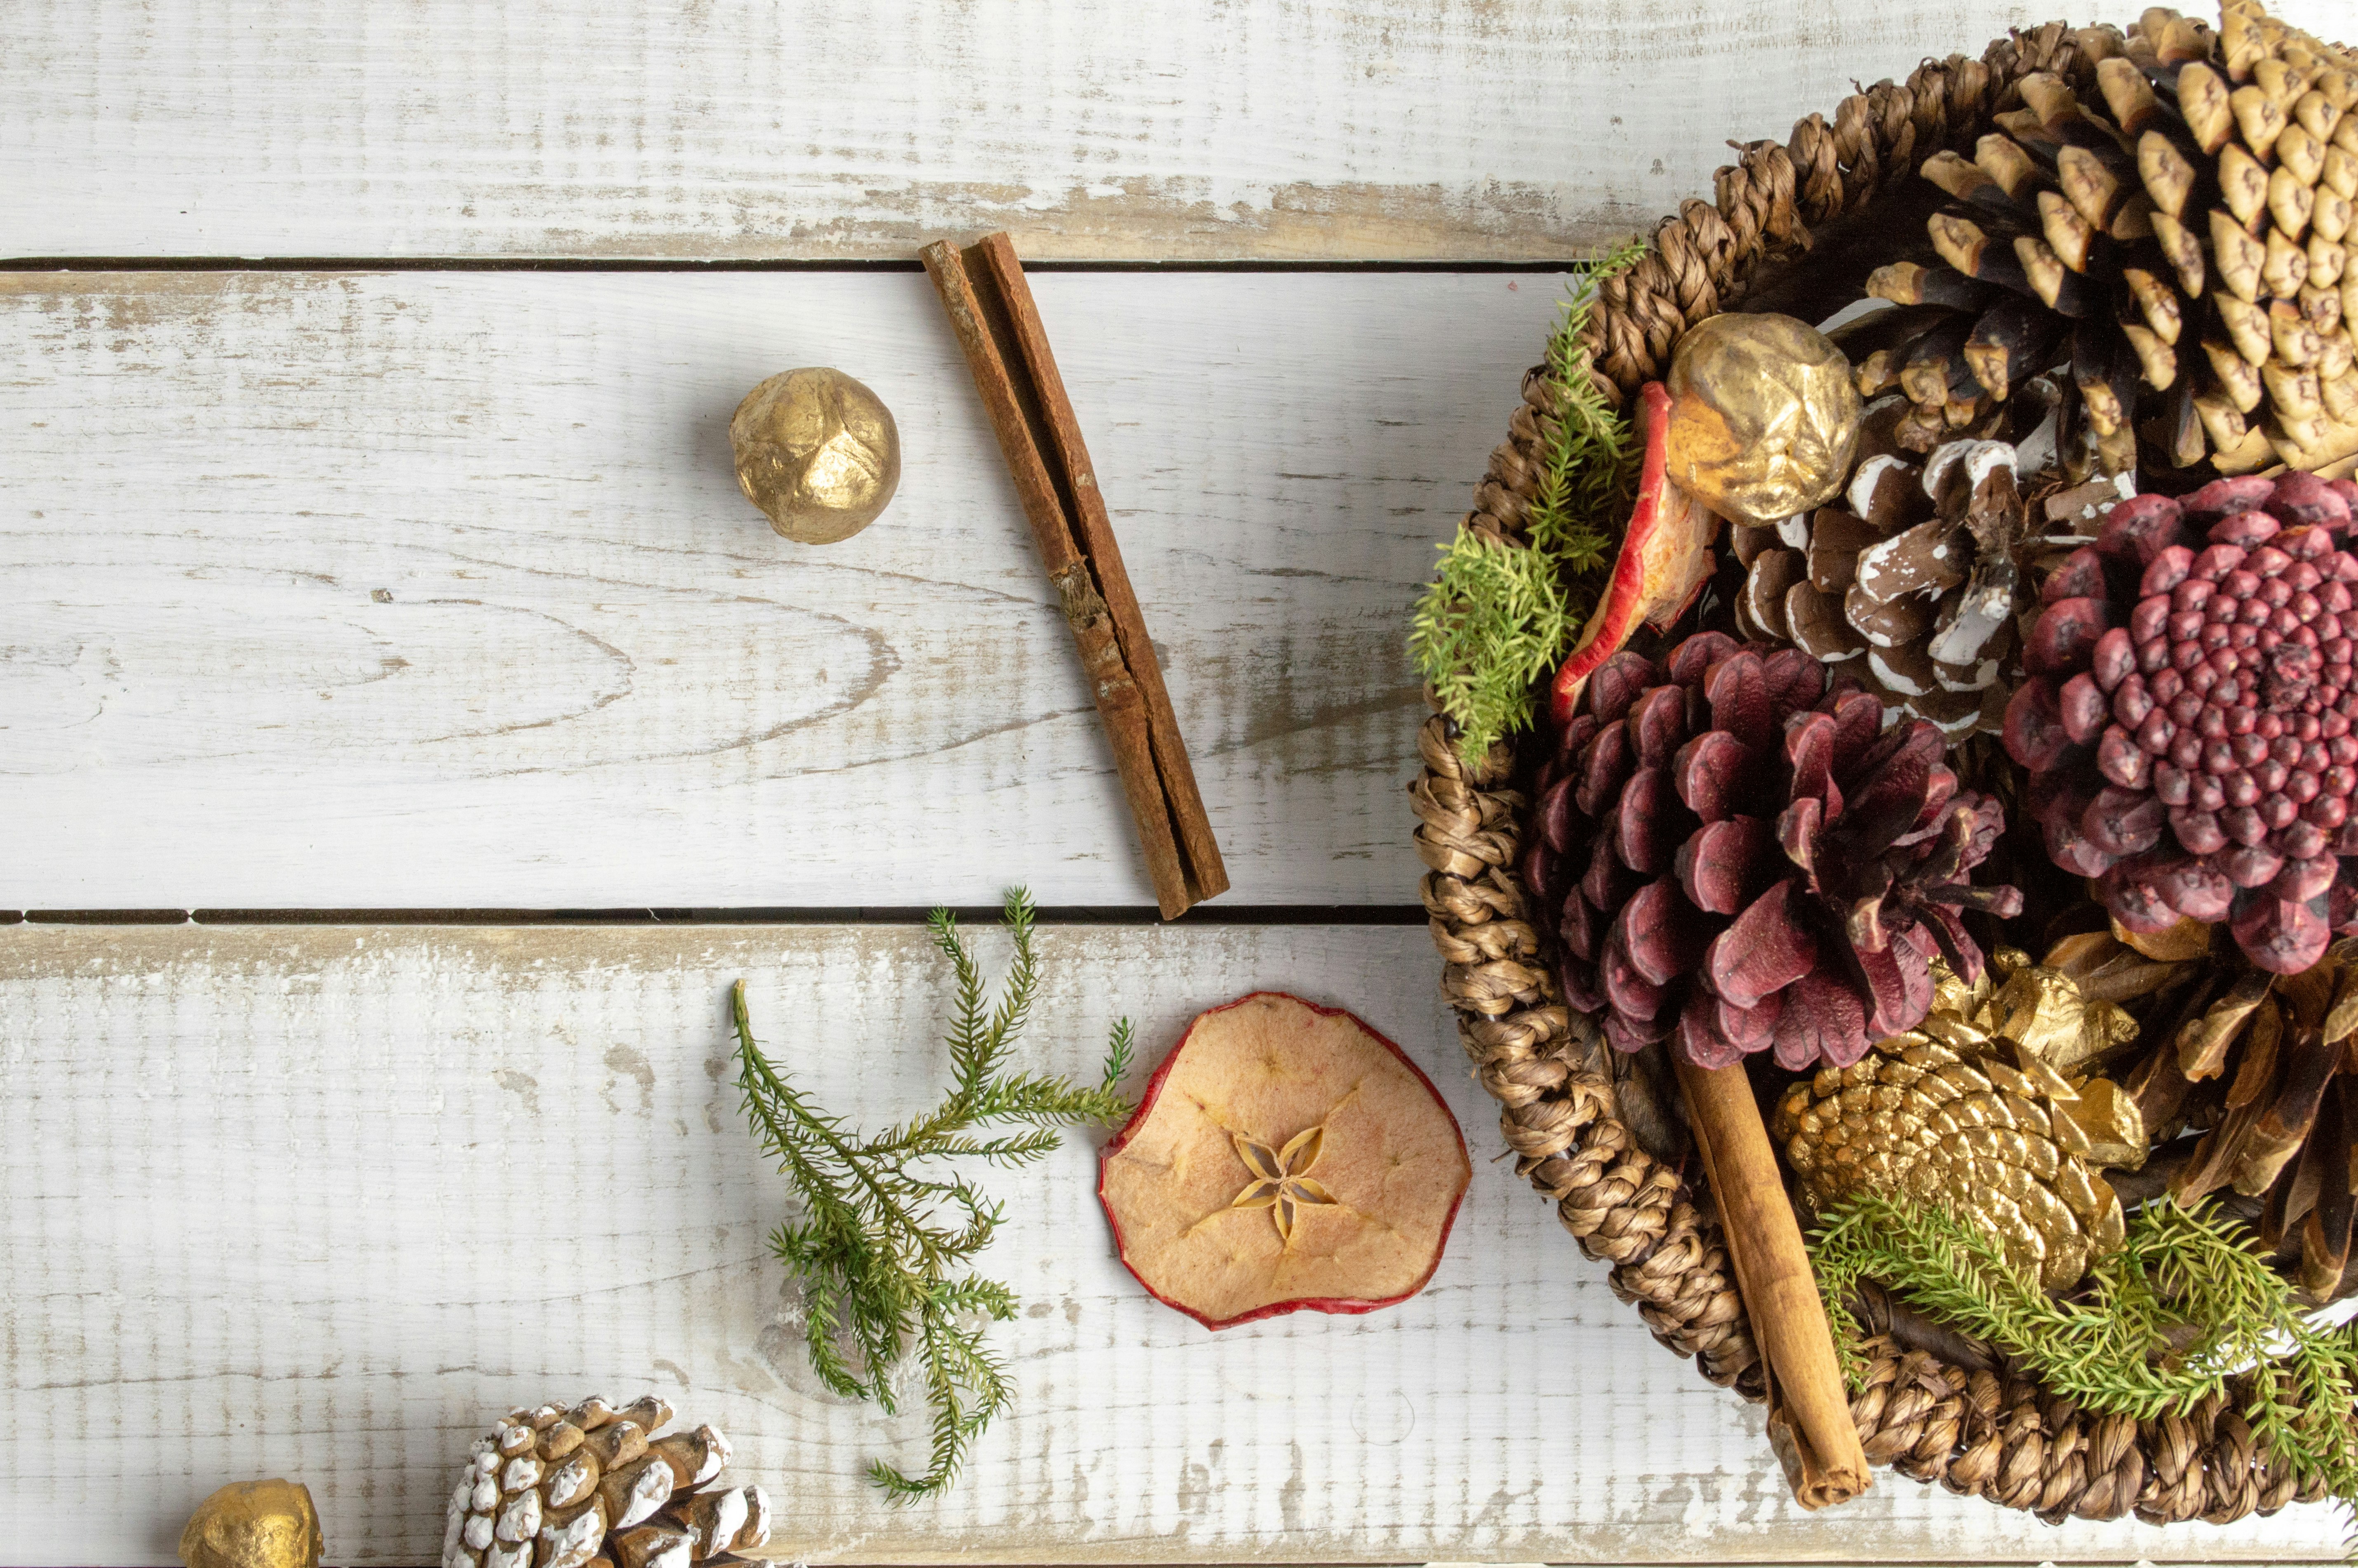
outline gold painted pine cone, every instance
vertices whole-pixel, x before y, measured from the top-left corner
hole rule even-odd
[[[2061,371],[2058,455],[2067,479],[2136,471],[2141,443],[2151,464],[2240,473],[2277,464],[2324,470],[2358,454],[2357,268],[2349,265],[2358,173],[2358,57],[2269,19],[2254,0],[2225,0],[2221,31],[2156,8],[2125,37],[2106,28],[2082,29],[2080,80],[2033,73],[1970,157],[1944,149],[1920,168],[1952,199],[1926,225],[1938,264],[1902,262],[1877,271],[1868,292],[1900,306],[1875,332],[1885,341],[1855,358],[1862,394],[1904,393],[1913,408],[1900,437],[1924,450],[1930,430],[1974,431],[2034,374]]]
[[[511,1411],[490,1436],[478,1440],[449,1506],[441,1568],[673,1568],[731,1559],[729,1554],[767,1543],[770,1507],[761,1487],[724,1487],[713,1485],[730,1456],[727,1440],[712,1426],[657,1436],[675,1412],[652,1393],[621,1410],[594,1396],[569,1411],[552,1405]]]
[[[2092,1262],[2121,1246],[2125,1223],[2119,1198],[2096,1172],[2106,1166],[2136,1167],[2145,1158],[2144,1130],[2132,1100],[2107,1078],[2066,1076],[2066,1068],[2099,1061],[2134,1033],[2135,1024],[2112,1004],[2087,1005],[2069,975],[2011,954],[2004,984],[1993,988],[1988,976],[1970,988],[1940,968],[1933,1009],[1920,1027],[1880,1043],[1850,1068],[1826,1068],[1790,1087],[1777,1108],[1771,1130],[1799,1179],[1804,1202],[1822,1213],[1860,1189],[1895,1191],[1920,1201],[1945,1203],[1996,1238],[2011,1260],[2052,1292],[2075,1285]]]

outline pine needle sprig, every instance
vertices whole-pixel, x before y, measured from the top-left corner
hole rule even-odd
[[[1535,684],[1561,662],[1594,606],[1635,489],[1639,450],[1627,421],[1604,400],[1588,373],[1589,354],[1582,341],[1599,285],[1642,257],[1644,246],[1631,241],[1593,262],[1569,292],[1548,346],[1545,369],[1556,413],[1545,425],[1539,481],[1529,514],[1529,546],[1520,548],[1464,528],[1439,549],[1440,566],[1414,611],[1410,639],[1411,657],[1457,729],[1461,753],[1475,765],[1494,742],[1528,728],[1536,713]]]
[[[772,1233],[771,1249],[804,1285],[805,1345],[820,1380],[842,1397],[872,1400],[888,1414],[899,1413],[892,1376],[904,1357],[914,1357],[931,1413],[928,1467],[915,1478],[879,1458],[869,1476],[898,1503],[939,1493],[954,1478],[973,1442],[1011,1398],[1003,1365],[982,1338],[986,1324],[1013,1317],[1018,1302],[1006,1285],[963,1271],[1003,1222],[1003,1205],[987,1198],[960,1173],[929,1162],[965,1157],[1006,1169],[1032,1163],[1057,1149],[1064,1126],[1120,1121],[1131,1108],[1119,1088],[1135,1045],[1127,1018],[1114,1027],[1102,1081],[1093,1087],[1009,1065],[1037,997],[1039,972],[1031,899],[1020,889],[1009,892],[1002,915],[1015,955],[997,1003],[948,911],[934,910],[927,924],[955,973],[955,1017],[947,1033],[951,1085],[937,1107],[866,1138],[818,1106],[761,1052],[753,1038],[743,981],[732,992],[743,1107],[758,1140],[795,1189],[802,1216]]]
[[[1583,341],[1599,286],[1634,265],[1646,254],[1643,243],[1633,240],[1620,243],[1593,263],[1563,303],[1547,350],[1548,378],[1554,392],[1556,426],[1546,445],[1540,483],[1528,516],[1532,546],[1556,557],[1561,570],[1576,579],[1608,568],[1615,539],[1634,493],[1639,449],[1627,419],[1606,403],[1589,374],[1590,354]]]
[[[2313,1328],[2293,1296],[2292,1286],[2255,1250],[2249,1233],[2207,1204],[2147,1203],[2129,1221],[2124,1248],[2092,1268],[2080,1300],[2052,1298],[2006,1257],[1996,1238],[1942,1205],[1868,1190],[1834,1206],[1812,1236],[1812,1257],[1844,1370],[1855,1391],[1866,1371],[1863,1329],[1850,1305],[1860,1281],[1874,1279],[1942,1323],[1988,1343],[2054,1392],[2090,1411],[2149,1420],[2187,1411],[2206,1397],[2243,1392],[2243,1413],[2257,1437],[2305,1483],[2318,1482],[2348,1510],[2358,1506],[2358,1339],[2349,1328]]]

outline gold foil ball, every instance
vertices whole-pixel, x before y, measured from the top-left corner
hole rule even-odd
[[[772,376],[749,392],[731,418],[730,432],[737,478],[746,496],[768,515],[777,534],[804,544],[827,544],[848,538],[871,524],[892,501],[900,477],[900,443],[892,414],[867,386],[832,368],[804,368]]]
[[[274,1479],[229,1484],[213,1493],[193,1512],[181,1535],[177,1552],[189,1568],[318,1568],[325,1545],[311,1497],[304,1484]]]
[[[1691,329],[1680,341],[1666,385],[1673,400],[1666,438],[1668,477],[1685,492],[1722,516],[1742,524],[1768,527],[1827,502],[1842,490],[1852,466],[1864,411],[1845,356],[1829,339],[1798,320],[1782,315],[1720,313]]]

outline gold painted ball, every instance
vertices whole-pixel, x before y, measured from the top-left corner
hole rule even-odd
[[[768,515],[777,534],[803,544],[827,544],[848,538],[874,522],[892,499],[900,476],[900,445],[894,420],[884,404],[863,384],[833,368],[803,368],[769,377],[745,396],[731,419],[730,437],[738,481],[746,497]]]
[[[1772,314],[1721,313],[1706,319],[1682,338],[1665,386],[1673,398],[1666,440],[1668,477],[1687,494],[1736,523],[1768,527],[1831,500],[1844,486],[1856,449],[1864,412],[1846,358],[1829,339],[1794,318]]]
[[[303,1484],[276,1478],[231,1484],[212,1493],[193,1513],[181,1534],[177,1553],[188,1568],[318,1568],[324,1548],[319,1519],[309,1493]]]

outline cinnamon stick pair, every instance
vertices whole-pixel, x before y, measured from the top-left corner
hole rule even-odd
[[[1128,579],[1091,464],[1027,284],[1008,236],[998,232],[962,252],[946,241],[928,245],[920,254],[965,352],[1075,643],[1112,748],[1163,918],[1169,919],[1229,886],[1152,645]]]
[[[1811,1510],[1848,1501],[1868,1488],[1872,1476],[1855,1425],[1814,1274],[1747,1071],[1741,1063],[1715,1069],[1694,1068],[1671,1050],[1672,1057],[1754,1338],[1768,1367],[1768,1435],[1801,1506]]]

